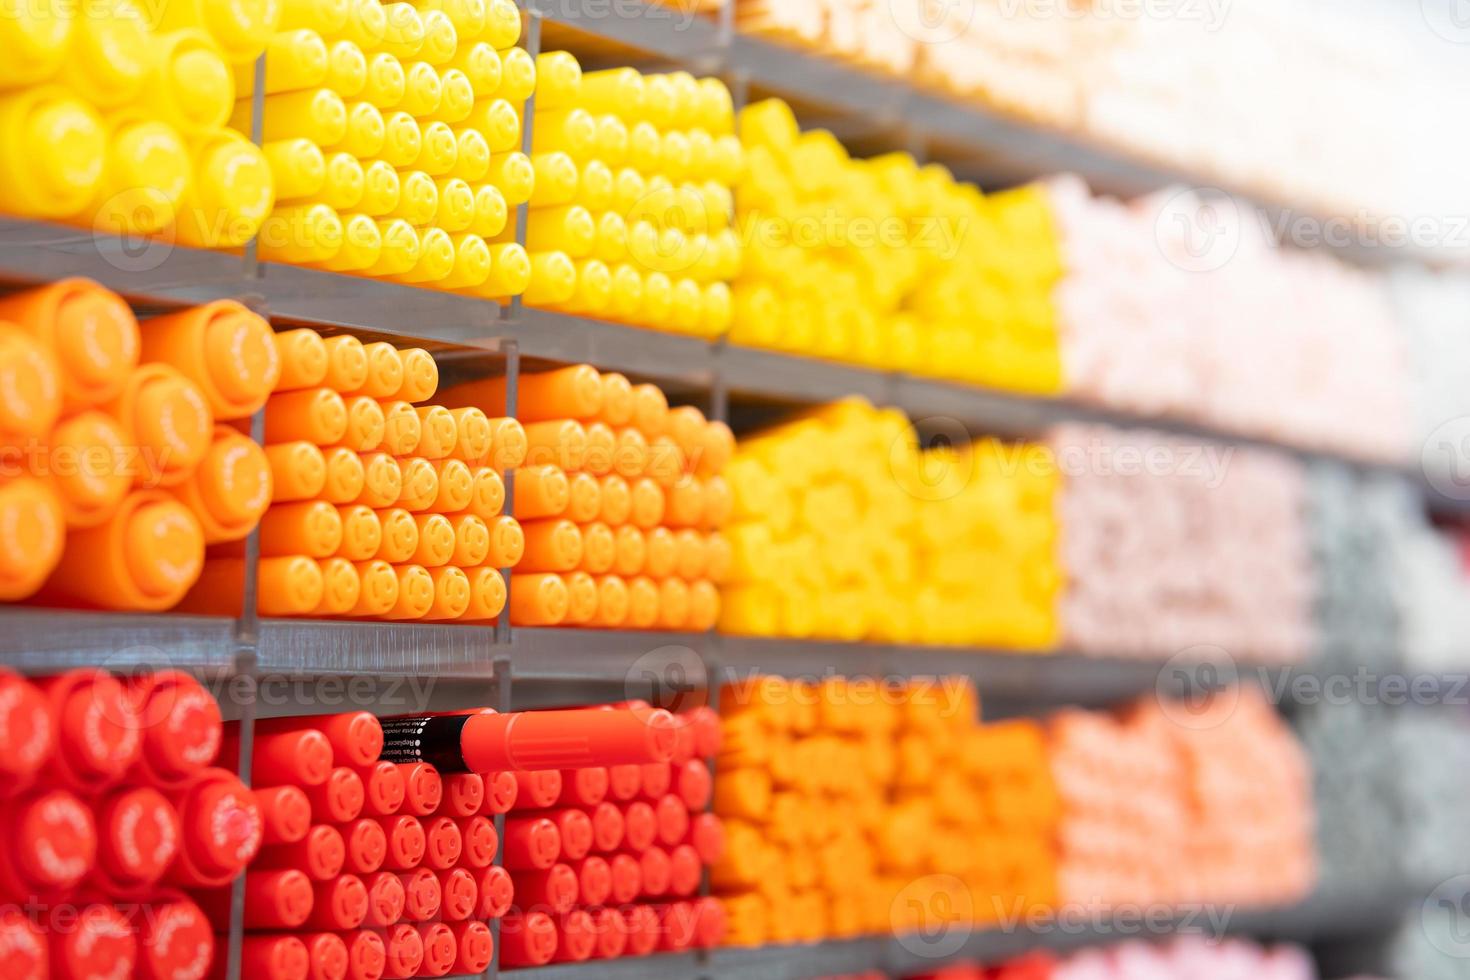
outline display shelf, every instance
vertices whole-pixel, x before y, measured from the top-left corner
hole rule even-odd
[[[677,978],[697,978],[706,975],[698,954],[656,954],[644,957],[601,960],[576,964],[555,964],[542,967],[510,969],[501,969],[498,975],[505,980],[610,980],[673,980]]]
[[[0,609],[0,666],[28,673],[97,666],[128,674],[150,668],[175,668],[202,673],[229,670],[234,662],[236,622],[228,618],[172,614],[84,612],[21,606],[6,606]]]

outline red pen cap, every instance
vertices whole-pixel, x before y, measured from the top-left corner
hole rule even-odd
[[[576,806],[589,808],[602,802],[607,797],[609,780],[608,770],[604,767],[591,767],[580,769],[566,770],[561,773],[562,789],[556,804],[563,806]]]
[[[263,818],[253,794],[234,774],[218,768],[208,768],[200,772],[170,799],[179,815],[182,831],[180,852],[166,877],[177,884],[190,887],[218,887],[229,883],[257,855],[263,839]]]
[[[694,935],[694,947],[702,949],[710,949],[719,946],[723,941],[726,929],[726,914],[723,904],[717,897],[703,897],[694,901],[696,916]]]
[[[401,771],[394,763],[382,761],[360,771],[365,789],[364,813],[375,816],[387,816],[398,813],[404,803],[406,789]]]
[[[405,784],[404,811],[421,817],[437,812],[442,799],[443,791],[442,778],[435,767],[426,763],[406,763],[399,766]]]
[[[405,891],[404,919],[414,921],[424,921],[436,917],[442,904],[442,889],[438,878],[432,870],[422,867],[400,874],[399,877]]]
[[[558,863],[545,870],[520,871],[513,874],[517,904],[522,912],[539,911],[559,914],[571,910],[578,902],[579,886],[577,875],[571,867],[562,863]]]
[[[55,773],[62,784],[87,792],[96,792],[121,780],[141,754],[140,720],[133,701],[123,684],[115,677],[100,670],[75,670],[43,682],[43,689],[49,699],[56,725],[57,749],[54,755]]]
[[[379,980],[383,975],[386,964],[386,947],[383,937],[375,932],[367,930],[359,930],[342,935],[347,948],[348,964],[348,980]]]
[[[561,855],[564,860],[577,860],[585,856],[591,851],[593,843],[593,830],[591,819],[585,811],[573,808],[545,811],[544,816],[556,825],[561,839]]]
[[[499,838],[492,821],[482,815],[468,818],[460,818],[458,822],[463,844],[460,860],[461,865],[475,869],[487,867],[492,863],[499,845]]]
[[[515,899],[513,879],[505,868],[497,865],[485,869],[480,873],[478,883],[479,901],[475,917],[483,919],[497,919],[505,915]]]
[[[560,962],[582,962],[590,959],[596,947],[597,937],[596,929],[590,914],[583,910],[577,909],[562,915],[558,922],[558,945],[552,960]]]
[[[444,809],[450,815],[458,817],[472,817],[480,812],[485,802],[485,785],[483,777],[476,773],[453,773],[444,777]]]
[[[562,770],[616,764],[667,761],[672,755],[674,736],[672,715],[658,708],[651,711],[598,711],[576,710],[533,711],[502,714],[475,714],[465,720],[460,741],[460,749],[467,771],[536,770]]]
[[[463,841],[460,829],[454,818],[446,816],[425,819],[426,848],[423,864],[434,870],[445,870],[453,867],[459,863],[463,850]]]
[[[623,905],[633,901],[642,893],[642,872],[640,863],[637,858],[627,854],[612,855],[608,862],[611,874],[611,889],[610,893],[613,903]]]
[[[641,767],[636,764],[610,766],[608,770],[609,776],[609,797],[614,800],[625,802],[634,798],[639,794],[641,787]]]
[[[111,892],[129,892],[155,883],[162,877],[177,855],[182,834],[178,814],[163,795],[152,787],[136,787],[115,790],[94,804],[97,839],[97,870],[104,888]]]
[[[676,740],[674,752],[671,761],[676,767],[696,757],[697,739],[693,720],[689,714],[675,714],[676,732]]]
[[[674,791],[689,811],[696,812],[704,810],[709,804],[713,791],[712,777],[707,763],[701,759],[692,759],[677,767],[674,782]]]
[[[0,953],[4,958],[7,974],[16,980],[48,980],[48,954],[46,937],[37,926],[17,908],[0,911]]]
[[[160,670],[133,679],[128,688],[141,724],[142,748],[137,765],[138,774],[145,781],[165,787],[175,787],[203,768],[214,763],[221,745],[222,723],[219,708],[213,696],[188,674],[174,670]]]
[[[0,670],[0,730],[7,734],[0,747],[0,797],[13,796],[29,785],[52,755],[56,742],[56,733],[47,699],[38,687],[10,671]]]
[[[346,823],[356,820],[363,811],[366,792],[363,781],[357,770],[346,766],[339,766],[334,768],[326,781],[320,785],[307,789],[306,794],[310,802],[312,812],[316,819],[336,823]]]
[[[365,925],[379,928],[389,926],[404,918],[407,896],[403,882],[395,872],[377,872],[368,875],[363,879],[368,896],[368,908],[364,921]]]
[[[340,829],[345,845],[344,869],[355,874],[363,875],[378,871],[386,860],[388,845],[387,836],[383,827],[377,820],[370,818],[361,818],[343,825]]]
[[[389,980],[404,980],[417,974],[423,962],[424,950],[422,938],[419,932],[412,924],[400,923],[388,928],[385,935],[385,966],[383,976]]]
[[[504,771],[485,775],[486,791],[484,812],[497,815],[506,813],[513,809],[517,801],[519,792],[519,784],[513,772]]]
[[[593,957],[599,959],[615,959],[621,957],[627,948],[629,936],[629,929],[627,919],[619,910],[611,908],[598,908],[591,911],[596,942]]]
[[[657,825],[657,837],[660,843],[667,847],[671,847],[682,842],[689,831],[690,821],[689,811],[681,798],[671,793],[660,798],[655,805],[655,813]]]
[[[640,766],[640,795],[651,802],[655,802],[669,792],[672,786],[672,771],[669,763],[654,763]]]
[[[449,926],[442,922],[421,924],[417,926],[423,945],[423,959],[417,975],[421,977],[439,977],[447,975],[453,967],[458,957],[458,946],[454,935]]]
[[[383,866],[391,870],[406,870],[417,867],[422,862],[427,846],[426,836],[422,823],[416,818],[405,814],[392,817],[377,818],[387,837],[387,852]]]
[[[91,810],[71,792],[57,789],[42,792],[8,804],[0,811],[6,842],[0,849],[0,882],[8,897],[18,899],[32,895],[66,891],[78,884],[94,867],[98,850],[98,838]]]
[[[297,936],[278,934],[264,934],[244,936],[241,952],[241,976],[266,980],[308,980],[310,966],[310,955],[303,941]]]
[[[437,873],[441,891],[441,917],[447,921],[457,921],[466,919],[473,915],[478,903],[478,885],[474,874],[463,868],[455,868]]]
[[[296,785],[282,785],[252,791],[261,813],[263,822],[263,843],[267,845],[293,843],[304,838],[311,825],[312,808],[304,790]]]
[[[518,787],[516,809],[544,809],[553,805],[561,794],[563,785],[560,771],[551,770],[539,770],[537,771],[518,771],[514,773]]]
[[[251,774],[255,786],[291,785],[303,787],[319,785],[327,780],[333,768],[333,750],[325,735],[314,729],[299,729],[272,733],[258,733],[254,741]],[[233,732],[225,738],[226,758],[236,758],[230,751],[238,748],[238,734]]]
[[[672,869],[668,852],[661,847],[651,846],[639,855],[640,870],[642,875],[642,892],[644,896],[655,897],[663,896],[669,891]]]
[[[648,955],[659,946],[660,923],[658,915],[652,906],[644,905],[635,905],[624,910],[629,931],[626,955],[635,957]]]
[[[591,819],[593,835],[593,849],[600,853],[610,853],[618,849],[624,841],[626,827],[623,813],[614,803],[604,802],[596,805],[591,811]]]
[[[507,914],[502,921],[500,937],[501,941],[500,962],[502,967],[540,966],[549,963],[556,954],[558,942],[558,932],[555,922],[547,915],[538,911],[527,914]]]
[[[317,929],[336,930],[354,929],[362,924],[368,912],[369,898],[366,887],[361,879],[354,875],[344,874],[326,881],[317,882],[314,887],[314,905],[308,920],[309,924]]]
[[[694,943],[698,912],[693,902],[674,902],[656,908],[660,927],[659,949],[671,952],[680,952],[691,948]]]
[[[304,924],[311,915],[314,901],[313,886],[303,871],[295,869],[249,871],[246,876],[245,901],[245,926],[250,929],[294,929]],[[228,896],[224,894],[221,900],[227,908]],[[216,920],[216,925],[224,924]]]
[[[323,734],[330,744],[336,764],[360,767],[370,766],[378,761],[382,751],[384,738],[381,721],[369,712],[357,711],[330,715],[325,715],[263,719],[257,723],[257,733],[276,734],[295,731],[314,730]]]
[[[257,868],[284,869],[294,868],[305,872],[313,881],[323,881],[335,878],[343,872],[346,859],[346,844],[340,831],[335,827],[323,823],[310,828],[300,841],[262,848],[252,865]]]
[[[612,887],[612,879],[610,867],[604,858],[595,855],[586,857],[569,865],[576,876],[579,900],[583,906],[599,906],[606,902]]]
[[[697,757],[707,759],[715,757],[719,751],[722,740],[722,726],[719,714],[709,705],[700,705],[686,713],[695,734],[695,751]]]
[[[302,939],[307,949],[309,966],[308,975],[309,980],[346,980],[348,974],[350,963],[347,945],[342,937],[333,932],[318,932],[304,935]]]
[[[488,925],[481,920],[449,923],[456,942],[457,956],[453,969],[454,974],[462,976],[477,975],[484,973],[493,958],[494,948],[493,935]]]
[[[697,852],[703,864],[712,865],[721,859],[725,850],[725,833],[723,823],[717,815],[710,813],[700,813],[692,817],[687,841]]]
[[[687,897],[693,895],[699,888],[703,868],[699,855],[692,846],[682,844],[672,848],[669,852],[669,893],[679,897]]]
[[[657,836],[657,818],[651,805],[644,801],[639,800],[627,805],[623,812],[625,824],[625,844],[632,852],[641,852],[652,845]]]
[[[96,977],[133,977],[138,958],[137,940],[127,921],[116,909],[107,905],[93,904],[85,907],[77,914],[71,928],[51,931],[49,938],[50,976],[62,980],[89,980]]]
[[[553,822],[544,818],[520,818],[506,820],[503,844],[503,862],[507,868],[514,870],[546,869],[552,866],[561,854],[561,843],[559,831]]]

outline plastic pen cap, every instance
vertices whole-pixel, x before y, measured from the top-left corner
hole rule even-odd
[[[59,978],[78,978],[117,975],[133,977],[138,957],[137,940],[128,922],[119,911],[107,905],[93,904],[80,909],[70,930],[53,930],[50,936],[50,975]]]
[[[626,917],[618,909],[602,907],[591,910],[596,941],[593,957],[599,959],[615,959],[622,956],[628,947],[629,928]]]
[[[364,921],[365,925],[378,928],[391,925],[401,920],[404,916],[408,894],[399,875],[389,872],[378,872],[365,875],[364,882],[369,897],[368,908]]]
[[[348,947],[342,936],[332,932],[307,933],[302,937],[307,949],[309,965],[308,980],[343,980],[347,977],[350,966]]]
[[[376,980],[382,976],[386,966],[386,947],[383,937],[375,932],[367,930],[359,930],[343,936],[347,946],[348,962],[347,980]]]
[[[263,821],[263,843],[270,845],[294,843],[303,839],[311,827],[312,812],[310,803],[303,788],[293,785],[284,785],[253,790]]]
[[[425,819],[426,847],[424,862],[426,866],[435,870],[445,870],[459,863],[463,850],[463,839],[458,825],[454,818],[443,815]]]
[[[456,975],[475,975],[483,973],[488,967],[493,957],[494,947],[493,936],[487,924],[476,920],[449,923],[449,927],[455,940],[456,958],[451,970]]]
[[[271,846],[262,849],[253,866],[259,868],[300,870],[316,881],[331,880],[342,873],[346,862],[346,843],[339,829],[326,824],[319,824],[309,828],[302,838],[291,843]]]
[[[560,806],[574,806],[589,808],[603,801],[606,797],[608,790],[608,773],[606,767],[587,767],[587,768],[567,770],[562,773],[561,793],[556,801]]]
[[[99,852],[98,834],[92,811],[75,796],[65,790],[50,790],[10,803],[1,823],[9,838],[5,851],[0,854],[0,882],[8,893],[19,895],[41,895],[68,891],[79,883],[94,867]]]
[[[606,903],[612,889],[612,875],[610,867],[606,859],[596,855],[586,857],[579,861],[573,862],[571,866],[577,877],[578,891],[580,903],[585,906],[597,906]]]
[[[95,792],[120,781],[142,752],[141,727],[137,705],[120,680],[102,671],[79,669],[43,682],[42,689],[49,700],[56,723],[57,751],[54,758],[60,783]]]
[[[50,757],[56,745],[56,730],[46,697],[38,687],[10,671],[0,670],[0,729],[8,734],[0,751],[0,776],[5,784],[0,796],[12,796],[30,784]]]
[[[138,959],[135,976],[141,980],[203,980],[215,954],[215,939],[210,922],[197,904],[179,895],[164,902],[151,904],[142,922],[137,924]]]
[[[203,389],[216,418],[227,420],[247,416],[261,407],[281,376],[281,358],[269,322],[234,301],[223,300],[145,321],[141,327],[142,356],[145,360],[169,362]]]
[[[668,893],[671,881],[672,869],[668,852],[661,847],[654,845],[641,852],[639,859],[643,882],[643,892],[645,896],[658,897]]]
[[[391,762],[379,761],[360,769],[365,789],[364,813],[375,816],[387,816],[397,813],[404,804],[406,790],[403,775],[398,766]]]
[[[343,825],[340,829],[345,845],[344,870],[359,875],[369,875],[379,870],[386,859],[388,843],[386,834],[382,826],[372,818],[359,818]]]
[[[549,770],[518,771],[514,774],[518,784],[517,809],[543,809],[554,804],[562,790],[561,773]]]
[[[680,845],[672,848],[669,853],[669,884],[668,889],[671,894],[682,897],[692,896],[699,888],[702,872],[701,860],[696,850],[689,845]]]
[[[113,515],[132,486],[132,476],[121,463],[127,458],[129,436],[116,419],[104,412],[89,409],[60,422],[52,431],[49,439],[51,458],[57,461],[76,460],[76,466],[52,466],[51,481],[64,513],[67,526],[76,528],[97,526]]]
[[[404,815],[378,818],[386,834],[388,845],[387,856],[384,863],[385,868],[400,871],[415,868],[422,862],[427,845],[426,837],[422,823],[415,817]]]
[[[558,931],[555,923],[546,913],[532,912],[525,915],[508,915],[502,920],[500,960],[502,965],[510,967],[540,966],[551,962],[556,953],[558,941]]]
[[[421,934],[412,924],[400,923],[388,928],[385,938],[386,950],[386,961],[383,976],[389,980],[403,980],[417,975],[424,959],[424,947]]]
[[[227,426],[217,425],[214,429],[213,438],[194,473],[176,488],[175,493],[193,512],[203,528],[206,543],[240,540],[253,529],[271,503],[273,489],[270,463],[263,449],[250,438]]]
[[[507,821],[503,843],[503,866],[513,870],[547,869],[556,862],[561,852],[560,835],[554,823],[544,817]]]
[[[322,732],[312,728],[291,729],[284,726],[278,731],[263,730],[255,737],[252,761],[252,779],[258,785],[269,786],[273,785],[316,786],[326,782],[333,768],[333,749],[330,741]]]
[[[511,595],[510,610],[511,622],[516,625],[529,626],[554,626],[565,621],[570,603],[570,595],[566,585],[556,573],[529,573],[517,577],[517,587]]]
[[[54,284],[0,298],[0,320],[11,321],[45,347],[56,360],[40,366],[42,371],[59,368],[62,403],[67,412],[106,402],[120,394],[141,353],[137,322],[129,306],[117,295],[85,279],[66,279]],[[17,379],[16,391],[25,392],[38,385],[37,379]],[[37,425],[45,419],[43,415],[36,417]]]
[[[466,919],[474,914],[478,901],[478,887],[474,874],[464,868],[450,868],[439,872],[438,877],[442,895],[440,911],[441,917],[447,921],[458,921]]]
[[[180,854],[168,874],[169,881],[191,887],[217,887],[229,882],[253,859],[261,846],[263,835],[263,818],[254,796],[235,775],[220,769],[211,768],[202,771],[184,788],[170,797],[180,817],[182,832]]]
[[[720,860],[725,850],[725,834],[723,824],[719,817],[713,814],[701,813],[692,817],[688,841],[695,849],[703,864],[710,865]]]
[[[438,915],[442,902],[442,889],[438,878],[433,870],[426,867],[420,867],[398,875],[405,891],[404,919],[412,921],[426,921]]]
[[[557,863],[546,869],[521,871],[513,875],[517,901],[522,908],[546,909],[558,914],[569,911],[577,904],[579,896],[579,885],[577,876],[571,867],[564,863]]]
[[[485,813],[502,814],[512,811],[518,801],[519,783],[513,771],[503,771],[485,775],[486,784]]]
[[[626,823],[622,810],[613,802],[604,801],[591,808],[590,812],[592,831],[592,848],[599,853],[609,853],[618,849],[625,839]]]
[[[568,808],[552,812],[549,818],[556,824],[561,837],[563,858],[568,861],[580,860],[591,851],[594,840],[593,826],[589,816],[584,810]]]
[[[294,869],[279,870],[257,870],[247,872],[245,890],[245,926],[253,930],[294,929],[305,924],[311,916],[314,904],[314,895],[311,882],[304,872]]]
[[[298,936],[282,934],[248,934],[244,937],[241,952],[241,967],[242,975],[269,980],[308,980],[311,964],[310,955],[304,942]]]
[[[498,849],[499,839],[493,823],[485,816],[472,816],[467,818],[461,817],[458,821],[463,844],[460,862],[465,866],[477,869],[487,867],[491,864]]]
[[[453,773],[443,777],[444,801],[444,808],[447,814],[457,817],[470,817],[478,814],[484,805],[485,793],[485,785],[483,777],[474,773]]]
[[[422,434],[420,419],[417,411],[409,402],[400,400],[391,400],[383,403],[385,419],[385,429],[381,449],[392,456],[405,456],[413,453],[418,447]]]
[[[317,928],[337,931],[354,929],[361,925],[367,914],[369,905],[368,892],[362,880],[355,875],[343,874],[327,881],[316,882],[313,889],[314,897],[311,913],[306,922]]]
[[[629,804],[624,808],[625,834],[625,841],[629,849],[635,852],[642,852],[651,846],[657,837],[658,825],[656,813],[650,804],[639,799]]]
[[[630,801],[638,795],[641,787],[641,764],[621,764],[608,766],[609,778],[609,799],[621,802]]]
[[[642,873],[641,866],[637,858],[630,855],[620,853],[607,858],[611,876],[610,897],[615,904],[625,905],[638,897],[642,892]]]
[[[503,917],[511,906],[515,898],[513,880],[509,872],[503,866],[495,865],[485,869],[480,873],[478,882],[479,902],[475,913],[477,918],[493,919]]]
[[[582,962],[590,958],[596,947],[597,937],[595,925],[589,913],[583,910],[576,910],[563,914],[558,925],[558,945],[553,960],[563,962]]]

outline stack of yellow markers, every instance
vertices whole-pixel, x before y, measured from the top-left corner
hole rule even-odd
[[[725,533],[732,547],[732,571],[724,592],[720,630],[734,634],[994,646],[1030,650],[1048,649],[1056,640],[1055,595],[1059,582],[1055,556],[1057,471],[1050,453],[1041,446],[981,441],[956,449],[919,450],[914,430],[900,411],[876,409],[857,399],[821,407],[795,420],[742,440],[724,474],[733,490],[734,513]]]
[[[260,232],[260,254],[266,258],[493,298],[519,294],[530,273],[524,250],[513,241],[512,207],[528,199],[535,178],[529,160],[520,153],[523,105],[536,86],[536,64],[517,44],[522,22],[513,0],[422,0],[388,3],[373,0],[284,0],[280,29],[270,40],[266,61],[263,125],[264,150],[275,172],[280,204]],[[240,98],[232,122],[243,131],[250,127],[254,66],[237,69]]]
[[[741,169],[743,154],[734,133],[730,92],[719,78],[697,79],[685,72],[645,76],[630,67],[583,74],[577,87],[541,85],[536,94],[533,153],[537,177],[526,243],[533,270],[527,303],[642,326],[713,337],[727,331],[732,309],[729,281],[739,269],[740,245],[734,228],[731,188]],[[571,56],[559,51],[553,55],[575,64]]]
[[[0,211],[25,217],[65,220],[119,234],[170,234],[187,245],[222,248],[238,246],[252,238],[273,206],[272,175],[259,149],[225,126],[234,94],[230,65],[246,65],[258,57],[275,27],[276,4],[270,0],[242,0],[230,3],[183,0],[144,3],[133,0],[98,0],[86,3],[24,3],[8,5],[0,23]]]
[[[740,343],[1022,391],[1048,393],[1060,390],[1062,378],[1051,291],[1062,270],[1045,194],[1033,186],[984,197],[976,186],[956,182],[941,165],[919,166],[908,153],[855,161],[831,132],[800,132],[789,105],[772,99],[742,110],[739,123],[748,163],[737,193],[744,258],[730,339]]]

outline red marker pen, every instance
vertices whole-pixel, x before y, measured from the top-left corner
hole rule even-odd
[[[704,810],[709,804],[713,791],[712,777],[707,763],[700,759],[692,759],[677,768],[674,781],[674,790],[690,812],[698,812]]]
[[[558,863],[544,870],[520,871],[512,874],[517,902],[521,912],[536,911],[560,914],[571,910],[578,903],[579,887],[577,876],[573,869],[566,864]]]
[[[682,842],[688,833],[690,824],[690,814],[684,802],[677,795],[669,794],[662,797],[655,806],[658,841],[666,847],[671,847]]]
[[[583,906],[599,906],[605,904],[612,890],[612,873],[607,861],[603,858],[595,855],[586,857],[569,865],[576,877],[579,900]]]
[[[571,808],[543,811],[537,814],[510,818],[505,822],[508,836],[513,826],[518,827],[532,820],[547,819],[556,825],[560,837],[562,857],[568,860],[580,859],[590,852],[593,842],[593,829],[591,819],[585,811]]]
[[[399,878],[404,887],[405,895],[404,919],[412,921],[426,921],[437,916],[442,903],[442,889],[438,878],[432,870],[423,867],[401,874]]]
[[[399,769],[403,777],[405,787],[404,812],[419,816],[424,816],[434,813],[438,810],[443,794],[443,785],[440,775],[434,766],[426,763],[400,763]]]
[[[311,825],[312,808],[304,790],[294,785],[282,785],[252,791],[261,814],[263,823],[262,843],[268,845],[274,845],[294,843],[304,838]]]
[[[442,896],[441,903],[441,917],[447,921],[458,921],[466,919],[473,915],[479,901],[478,886],[474,874],[463,868],[455,868],[437,873]]]
[[[519,785],[514,773],[502,771],[497,773],[485,775],[486,789],[485,803],[483,813],[498,815],[510,812],[514,807],[518,799]]]
[[[562,789],[556,804],[562,806],[592,807],[606,800],[609,788],[609,779],[608,770],[604,767],[592,767],[582,769],[566,770],[561,773]]]
[[[596,941],[592,957],[599,959],[615,959],[621,957],[627,948],[629,936],[629,928],[627,920],[623,913],[614,908],[598,908],[591,911],[594,932]]]
[[[439,871],[446,870],[459,863],[463,850],[463,840],[459,826],[452,817],[442,816],[425,819],[426,846],[423,864],[428,868]]]
[[[556,962],[583,962],[590,959],[596,947],[597,937],[595,925],[589,913],[581,909],[571,911],[561,916],[557,923],[558,931],[557,949],[552,959]]]
[[[492,821],[481,815],[468,818],[460,818],[458,823],[463,843],[460,864],[471,869],[481,869],[489,866],[493,861],[499,845],[499,838]]]
[[[389,980],[405,980],[417,974],[423,962],[424,956],[424,948],[421,934],[412,924],[400,923],[388,928],[385,935],[386,958],[383,976]]]
[[[689,714],[675,714],[677,736],[675,748],[671,761],[674,766],[679,766],[695,757],[697,746],[697,736],[694,728],[694,724]]]
[[[669,712],[560,710],[494,714],[478,713],[404,717],[384,720],[385,743],[383,758],[395,762],[430,762],[442,772],[486,772],[508,770],[558,770],[608,764],[643,763],[669,760],[673,747],[673,719]]]
[[[364,925],[379,928],[390,926],[403,919],[406,907],[407,895],[402,881],[397,874],[389,872],[376,872],[365,877],[364,883],[368,896],[368,908],[364,920]]]
[[[93,904],[81,909],[70,929],[52,931],[49,936],[50,976],[60,980],[82,980],[86,978],[119,976],[133,977],[138,958],[137,940],[126,920],[117,910],[107,905]]]
[[[642,875],[642,892],[645,897],[661,897],[669,892],[672,870],[668,852],[657,846],[651,846],[639,855],[640,870]]]
[[[503,917],[508,911],[515,899],[513,880],[506,869],[497,865],[485,869],[480,873],[478,883],[479,901],[475,917],[482,919],[497,919]]]
[[[241,952],[241,976],[269,980],[307,980],[310,968],[310,955],[302,939],[293,935],[270,934],[266,935],[245,935]]]
[[[263,835],[263,818],[254,796],[234,774],[218,768],[208,768],[199,773],[170,799],[180,818],[182,846],[165,879],[182,886],[211,888],[223,886],[233,880],[255,856],[261,846]]]
[[[659,917],[653,907],[646,905],[635,905],[624,909],[629,932],[626,955],[636,957],[649,955],[659,946],[660,926]]]
[[[534,912],[527,914],[508,914],[502,919],[500,962],[503,967],[541,966],[551,962],[557,951],[558,941],[558,931],[553,919],[544,913]]]
[[[553,805],[561,794],[563,785],[560,771],[551,770],[539,770],[537,771],[518,771],[514,773],[518,786],[516,809],[544,809]]]
[[[712,865],[721,859],[725,850],[725,833],[722,821],[718,816],[710,813],[701,813],[693,817],[686,842],[692,846],[698,854],[703,864]]]
[[[401,815],[377,819],[386,836],[388,844],[384,867],[397,871],[409,870],[421,864],[427,847],[426,835],[422,824],[416,817]]]
[[[672,848],[668,853],[670,870],[668,891],[675,896],[682,897],[692,896],[699,888],[703,867],[698,854],[692,846],[682,844]]]
[[[388,846],[387,836],[382,825],[372,818],[361,818],[343,825],[339,828],[344,840],[345,848],[344,870],[359,875],[370,874],[379,870],[386,859]]]
[[[618,854],[611,857],[608,862],[611,874],[611,887],[610,896],[614,904],[625,905],[635,900],[643,891],[641,865],[637,858],[627,854]]]
[[[639,765],[617,765],[609,767],[609,797],[615,801],[624,802],[631,800],[638,796],[641,788],[642,779]]]
[[[386,948],[383,937],[375,932],[367,930],[359,930],[344,935],[348,956],[348,980],[381,980],[386,966]]]
[[[654,803],[670,791],[672,784],[672,772],[669,763],[644,764],[640,769],[640,793],[642,798]]]
[[[449,926],[442,922],[417,925],[424,951],[422,963],[417,975],[421,977],[441,977],[447,975],[453,967],[458,957],[458,949],[455,937]]]
[[[346,766],[339,766],[334,768],[326,781],[320,785],[307,789],[306,793],[315,819],[337,823],[346,823],[356,820],[362,813],[365,803],[366,790],[362,779],[357,770]]]
[[[44,764],[51,758],[56,745],[56,732],[47,697],[38,687],[8,670],[0,670],[0,730],[7,734],[0,747],[0,799],[17,795],[32,783]]]
[[[258,734],[254,740],[251,773],[252,785],[259,787],[280,785],[315,786],[325,782],[333,769],[333,750],[325,735],[314,729],[298,729],[287,731]],[[239,758],[239,740],[238,727],[226,731],[221,757],[232,761]]]
[[[695,734],[695,751],[697,757],[705,759],[713,758],[718,754],[722,739],[722,727],[719,714],[709,705],[701,705],[690,710],[686,715]]]
[[[486,789],[483,777],[475,773],[453,773],[443,777],[444,789],[444,809],[449,815],[457,817],[472,817],[479,813],[484,806]]]
[[[504,864],[510,870],[543,870],[551,867],[561,855],[561,843],[559,831],[553,822],[544,818],[507,820],[503,842]]]
[[[591,818],[593,833],[593,850],[605,854],[616,851],[622,844],[625,838],[626,825],[623,813],[614,803],[604,802],[595,806],[591,812]]]
[[[714,897],[703,897],[694,901],[696,912],[694,935],[694,947],[702,949],[710,949],[719,946],[724,938],[726,930],[726,915],[724,907],[720,900]]]
[[[456,944],[457,956],[453,969],[454,974],[465,976],[482,974],[488,967],[493,957],[494,950],[493,935],[488,925],[480,921],[470,921],[450,923],[449,927],[454,936]]]
[[[369,896],[363,881],[355,875],[344,874],[332,879],[315,883],[314,890],[314,905],[307,921],[313,928],[334,931],[355,929],[362,924],[367,915],[369,907]]]
[[[99,883],[109,893],[132,893],[155,883],[162,877],[177,855],[182,834],[178,814],[162,794],[150,787],[135,787],[115,790],[94,803],[97,841],[96,872]]]
[[[659,948],[664,951],[673,952],[681,952],[693,947],[698,911],[692,902],[674,902],[655,907],[660,927]]]
[[[55,721],[57,744],[47,776],[57,783],[84,792],[95,793],[122,780],[141,754],[140,722],[134,702],[120,681],[103,671],[87,669],[73,671],[41,682]]]
[[[652,806],[641,800],[629,804],[623,811],[625,825],[625,846],[633,852],[642,852],[652,845],[657,836],[657,818]]]
[[[41,930],[19,909],[8,909],[0,912],[0,949],[3,953],[7,971],[17,980],[48,980],[49,972],[47,941]]]
[[[406,792],[403,776],[398,766],[390,762],[382,761],[360,770],[365,790],[364,813],[373,816],[388,816],[398,813],[404,803]]]
[[[163,787],[176,787],[205,767],[214,763],[222,742],[222,723],[219,708],[213,696],[188,674],[174,670],[160,670],[135,679],[127,686],[141,724],[142,749],[134,772],[138,779]]]
[[[202,980],[208,973],[215,954],[215,942],[211,924],[197,904],[182,895],[176,895],[167,901],[151,904],[135,924],[138,954],[135,976],[138,980]],[[7,953],[7,972],[9,972],[9,957]]]
[[[257,723],[257,733],[276,734],[307,730],[314,730],[323,734],[329,742],[337,764],[359,767],[371,766],[379,760],[383,742],[382,725],[374,715],[364,710],[331,715],[325,715],[263,719]]]
[[[299,869],[314,881],[327,881],[341,874],[345,865],[347,848],[341,832],[335,827],[323,824],[310,827],[301,840],[288,844],[264,847],[251,865],[257,869]]]
[[[308,980],[346,980],[350,965],[349,955],[347,945],[341,936],[331,932],[305,933],[301,938],[306,947],[308,956]]]
[[[250,871],[246,876],[245,901],[245,927],[253,930],[294,929],[303,925],[312,914],[314,895],[311,883],[304,872],[295,869]],[[209,910],[217,925],[222,925],[227,919],[222,920],[218,913],[222,911],[228,916],[229,895],[222,891],[207,895],[210,906]],[[224,908],[216,908],[215,901],[220,901]]]

